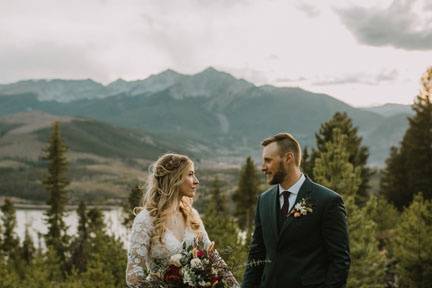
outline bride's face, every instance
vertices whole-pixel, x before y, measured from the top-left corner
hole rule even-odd
[[[183,196],[191,197],[191,198],[195,196],[196,190],[199,184],[199,182],[196,176],[195,171],[193,163],[192,165],[190,165],[188,169],[185,177],[180,187],[180,195]]]

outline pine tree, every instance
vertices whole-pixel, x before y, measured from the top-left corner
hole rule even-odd
[[[432,239],[432,202],[429,200],[425,200],[422,194],[418,194],[414,198],[412,203],[403,213],[396,229],[396,236],[394,239],[394,252],[398,261],[398,271],[400,287],[413,287],[424,288],[429,287],[432,282],[432,242],[429,240]]]
[[[403,158],[404,156],[397,147],[391,147],[390,154],[389,158],[386,159],[386,167],[383,173],[380,183],[380,188],[381,194],[400,210],[405,206],[412,201],[412,194],[407,192],[406,178],[404,174],[405,172],[404,162],[405,162]]]
[[[14,205],[10,199],[6,198],[4,204],[1,208],[2,215],[1,220],[3,224],[3,236],[1,249],[6,257],[7,261],[13,262],[19,259],[19,240],[17,236],[15,231],[16,225],[16,211]]]
[[[220,214],[228,212],[228,208],[226,204],[226,198],[223,192],[222,191],[222,184],[217,175],[212,182],[211,184],[210,191],[210,204],[214,203],[216,210]]]
[[[113,276],[114,282],[114,287],[125,287],[124,273],[126,266],[126,251],[124,250],[122,241],[119,239],[107,234],[107,229],[104,221],[104,217],[101,210],[97,208],[91,208],[88,213],[88,233],[91,245],[91,251],[87,267],[86,275],[98,275],[107,273]]]
[[[394,206],[390,203],[383,197],[378,197],[374,196],[370,199],[377,202],[376,209],[371,212],[371,217],[377,225],[377,233],[376,237],[379,242],[382,249],[386,249],[388,251],[390,240],[394,238],[395,228],[398,222],[399,222],[400,214]]]
[[[235,214],[239,222],[241,229],[246,230],[248,236],[251,233],[255,214],[255,207],[257,199],[259,186],[259,181],[256,168],[254,163],[251,157],[247,157],[246,161],[241,170],[240,175],[238,186],[233,196],[233,199],[236,205],[236,209]]]
[[[346,206],[348,217],[348,223],[350,235],[350,251],[352,262],[350,269],[347,288],[366,288],[373,287],[378,288],[380,287],[384,288],[385,271],[386,259],[384,254],[379,251],[379,243],[376,238],[377,226],[370,216],[377,208],[377,202],[375,198],[370,199],[364,207],[360,208],[356,205],[352,196],[346,198]]]
[[[243,275],[247,254],[245,242],[239,237],[240,230],[238,225],[234,218],[229,215],[226,210],[223,194],[220,188],[220,182],[216,176],[212,186],[211,196],[207,203],[203,219],[208,234],[211,238],[211,240],[215,242],[215,246],[218,251],[227,264],[230,269],[240,282]]]
[[[68,186],[69,182],[66,177],[66,173],[68,164],[65,155],[67,148],[60,134],[60,124],[54,121],[48,147],[45,149],[43,159],[48,162],[48,174],[44,177],[43,182],[45,188],[49,193],[49,198],[47,202],[49,208],[46,213],[46,220],[48,228],[48,232],[45,236],[45,240],[48,247],[55,250],[60,260],[64,263],[67,256],[67,249],[69,242],[69,238],[67,234],[67,227],[64,221],[65,212],[67,201],[67,196],[66,187]]]
[[[144,186],[142,185],[137,185],[132,188],[128,198],[127,204],[123,207],[124,212],[125,216],[122,224],[129,229],[131,228],[133,221],[135,217],[133,211],[135,207],[140,207],[144,191]]]
[[[414,116],[408,118],[409,122],[409,126],[405,134],[398,150],[393,150],[387,163],[386,171],[383,178],[382,191],[388,198],[393,203],[400,209],[404,207],[408,206],[414,195],[421,191],[426,199],[432,199],[432,118],[432,67],[425,72],[421,79],[421,90],[412,107],[415,112]],[[391,173],[398,172],[395,174]]]
[[[28,226],[26,226],[24,239],[22,244],[21,253],[21,257],[27,265],[30,265],[31,264],[34,257],[35,257],[36,249],[34,245],[33,241],[30,235],[28,228]]]
[[[341,133],[347,137],[346,144],[346,148],[348,155],[349,162],[353,165],[355,169],[359,167],[361,183],[360,184],[357,198],[364,201],[367,197],[367,190],[369,187],[369,181],[372,173],[370,169],[366,166],[369,155],[368,148],[362,145],[362,138],[358,134],[358,128],[354,127],[351,119],[346,112],[336,112],[331,119],[321,125],[319,132],[315,134],[316,139],[317,149],[312,151],[311,159],[311,163],[315,163],[315,159],[319,157],[319,154],[326,151],[325,145],[333,138],[333,132],[335,128],[339,129]],[[311,176],[315,179],[315,175]]]
[[[301,167],[302,172],[306,175],[310,177],[312,177],[313,173],[313,164],[310,153],[308,149],[309,148],[305,146],[303,150],[302,156]]]
[[[86,270],[90,252],[90,245],[88,231],[88,222],[87,209],[84,201],[80,201],[78,208],[77,207],[78,225],[77,230],[78,234],[76,238],[72,241],[71,246],[71,251],[70,266],[75,269],[79,272],[83,272]]]
[[[348,139],[346,135],[342,135],[342,131],[338,128],[335,128],[329,141],[324,144],[322,152],[319,153],[315,159],[313,173],[316,181],[325,186],[330,188],[343,195],[350,196],[354,196],[357,192],[361,183],[361,174],[360,167],[355,168],[349,161],[349,154],[346,148]]]
[[[349,157],[346,148],[347,135],[342,135],[340,129],[336,128],[332,133],[332,137],[328,142],[324,144],[324,152],[320,153],[318,158],[315,159],[314,170],[315,180],[319,183],[342,194],[345,200],[350,234],[349,237],[352,262],[348,282],[348,287],[384,287],[382,283],[384,282],[385,256],[380,253],[378,242],[375,237],[377,233],[376,229],[376,225],[371,216],[376,209],[376,200],[370,199],[363,208],[359,208],[355,203],[354,199],[361,183],[360,168],[355,168],[349,161]]]

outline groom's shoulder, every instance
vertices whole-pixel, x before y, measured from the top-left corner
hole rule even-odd
[[[274,186],[271,186],[266,190],[260,194],[259,195],[260,198],[266,198],[271,197],[272,193],[276,193],[277,191],[277,185],[272,185]]]

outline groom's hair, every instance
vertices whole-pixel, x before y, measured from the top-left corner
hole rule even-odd
[[[298,141],[289,133],[279,133],[271,137],[264,139],[261,144],[264,147],[270,144],[271,143],[276,142],[278,146],[280,154],[284,154],[288,152],[289,152],[293,153],[297,166],[301,167],[300,166],[302,158],[301,147]]]

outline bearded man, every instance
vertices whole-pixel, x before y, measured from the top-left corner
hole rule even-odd
[[[312,181],[301,172],[301,148],[299,143],[290,133],[280,133],[262,141],[262,170],[265,174],[268,184],[274,185],[258,197],[255,221],[255,226],[249,253],[248,264],[244,275],[243,288],[310,288],[314,287],[327,288],[333,287],[338,288],[345,287],[347,279],[350,263],[349,245],[346,214],[342,198],[339,194]]]

